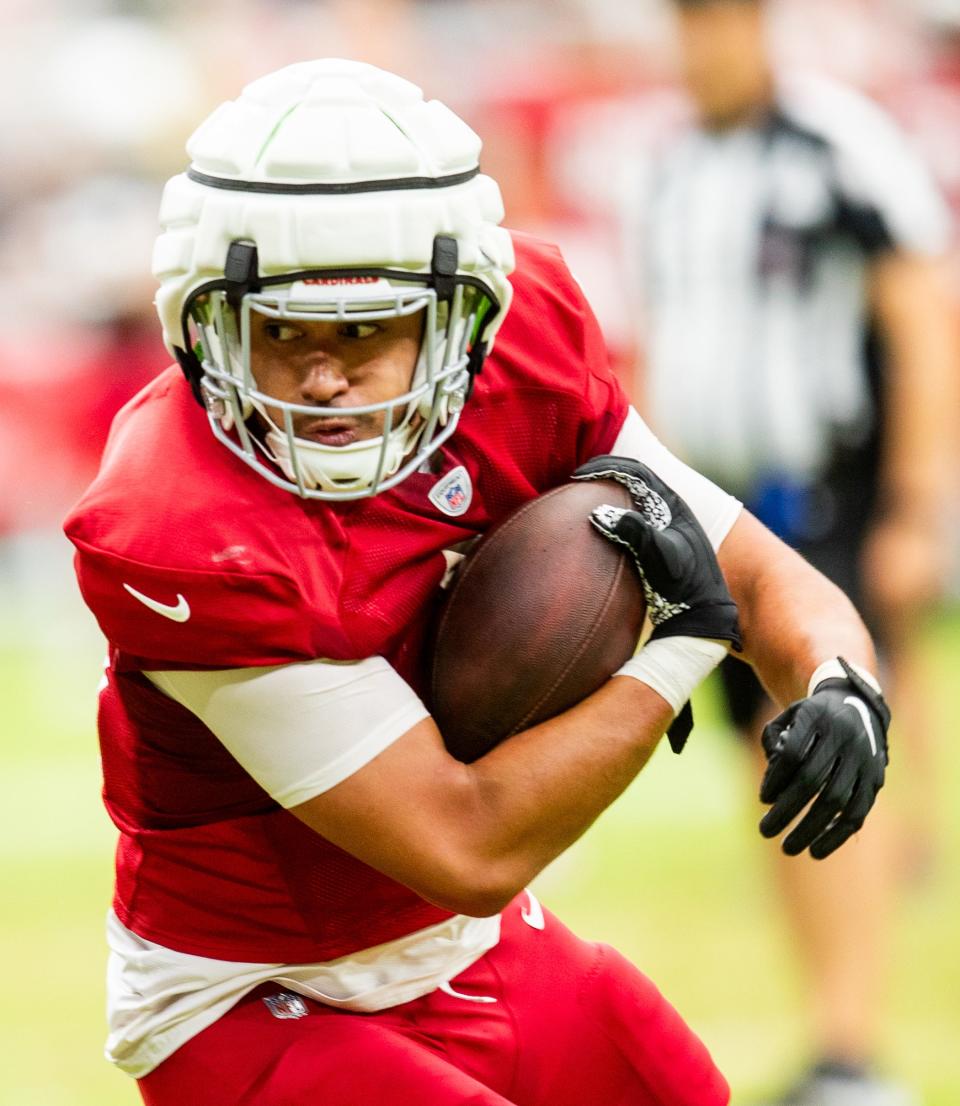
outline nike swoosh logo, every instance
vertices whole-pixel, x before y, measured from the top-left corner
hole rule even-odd
[[[539,930],[545,930],[545,918],[541,905],[532,893],[527,889],[528,908],[521,910],[521,917],[530,927]]]
[[[123,582],[124,589],[136,599],[154,612],[173,621],[180,623],[186,622],[191,617],[191,611],[188,603],[183,595],[177,593],[177,603],[172,605],[162,603],[140,592],[128,584]]]
[[[873,756],[877,755],[878,749],[872,722],[867,708],[861,699],[851,696],[844,698],[844,703],[852,706],[857,710],[861,717],[867,734]]]

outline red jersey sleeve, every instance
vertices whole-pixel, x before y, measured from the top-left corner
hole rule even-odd
[[[177,370],[171,370],[145,389],[116,419],[99,475],[65,521],[65,532],[76,548],[75,565],[81,592],[105,636],[129,668],[218,668],[271,665],[324,656],[343,660],[357,655],[341,634],[337,606],[341,572],[335,551],[341,536],[332,519],[324,527],[313,524],[294,497],[280,494],[253,471],[234,461],[215,439]]]
[[[250,572],[238,573],[205,571],[194,568],[171,569],[141,563],[94,548],[72,535],[76,547],[75,564],[81,592],[105,636],[125,659],[124,667],[139,669],[155,667],[235,667],[286,663],[315,656],[309,619],[304,616],[301,597],[293,582],[278,574]]]

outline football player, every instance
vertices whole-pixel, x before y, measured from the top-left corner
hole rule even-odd
[[[478,170],[479,140],[462,121],[407,82],[363,64],[329,60],[295,65],[261,79],[214,113],[189,140],[190,168],[167,184],[154,262],[164,336],[178,363],[145,389],[116,419],[99,476],[68,519],[81,589],[111,645],[99,716],[107,806],[120,833],[115,900],[109,918],[109,1058],[136,1078],[149,1106],[338,1102],[722,1106],[730,1094],[704,1047],[646,978],[611,949],[578,940],[525,889],[530,880],[582,833],[638,773],[667,727],[680,748],[689,693],[735,644],[755,663],[773,694],[793,707],[770,734],[765,833],[778,834],[811,804],[784,846],[825,856],[860,826],[884,777],[887,714],[874,677],[872,644],[850,603],[716,487],[675,460],[652,436],[615,383],[591,311],[555,248],[503,229],[499,189]],[[617,479],[631,491],[636,511],[599,510],[591,522],[636,559],[655,628],[634,659],[577,707],[513,737],[468,766],[451,757],[421,698],[425,635],[452,549],[569,477]]]

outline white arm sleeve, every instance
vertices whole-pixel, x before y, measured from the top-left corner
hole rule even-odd
[[[143,673],[161,691],[196,715],[219,739],[241,765],[282,807],[291,807],[325,792],[357,771],[429,714],[416,694],[382,657],[374,657],[356,662],[317,661],[278,666],[207,671],[156,671]]]
[[[631,458],[645,464],[667,483],[688,504],[703,528],[715,549],[719,548],[742,510],[742,504],[699,473],[678,459],[658,440],[634,408],[630,407],[622,428],[611,451],[615,455]]]

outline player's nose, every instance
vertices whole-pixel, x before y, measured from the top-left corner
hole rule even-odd
[[[349,390],[349,383],[342,367],[336,359],[320,353],[313,358],[301,378],[300,389],[303,402],[310,404],[324,405]]]

